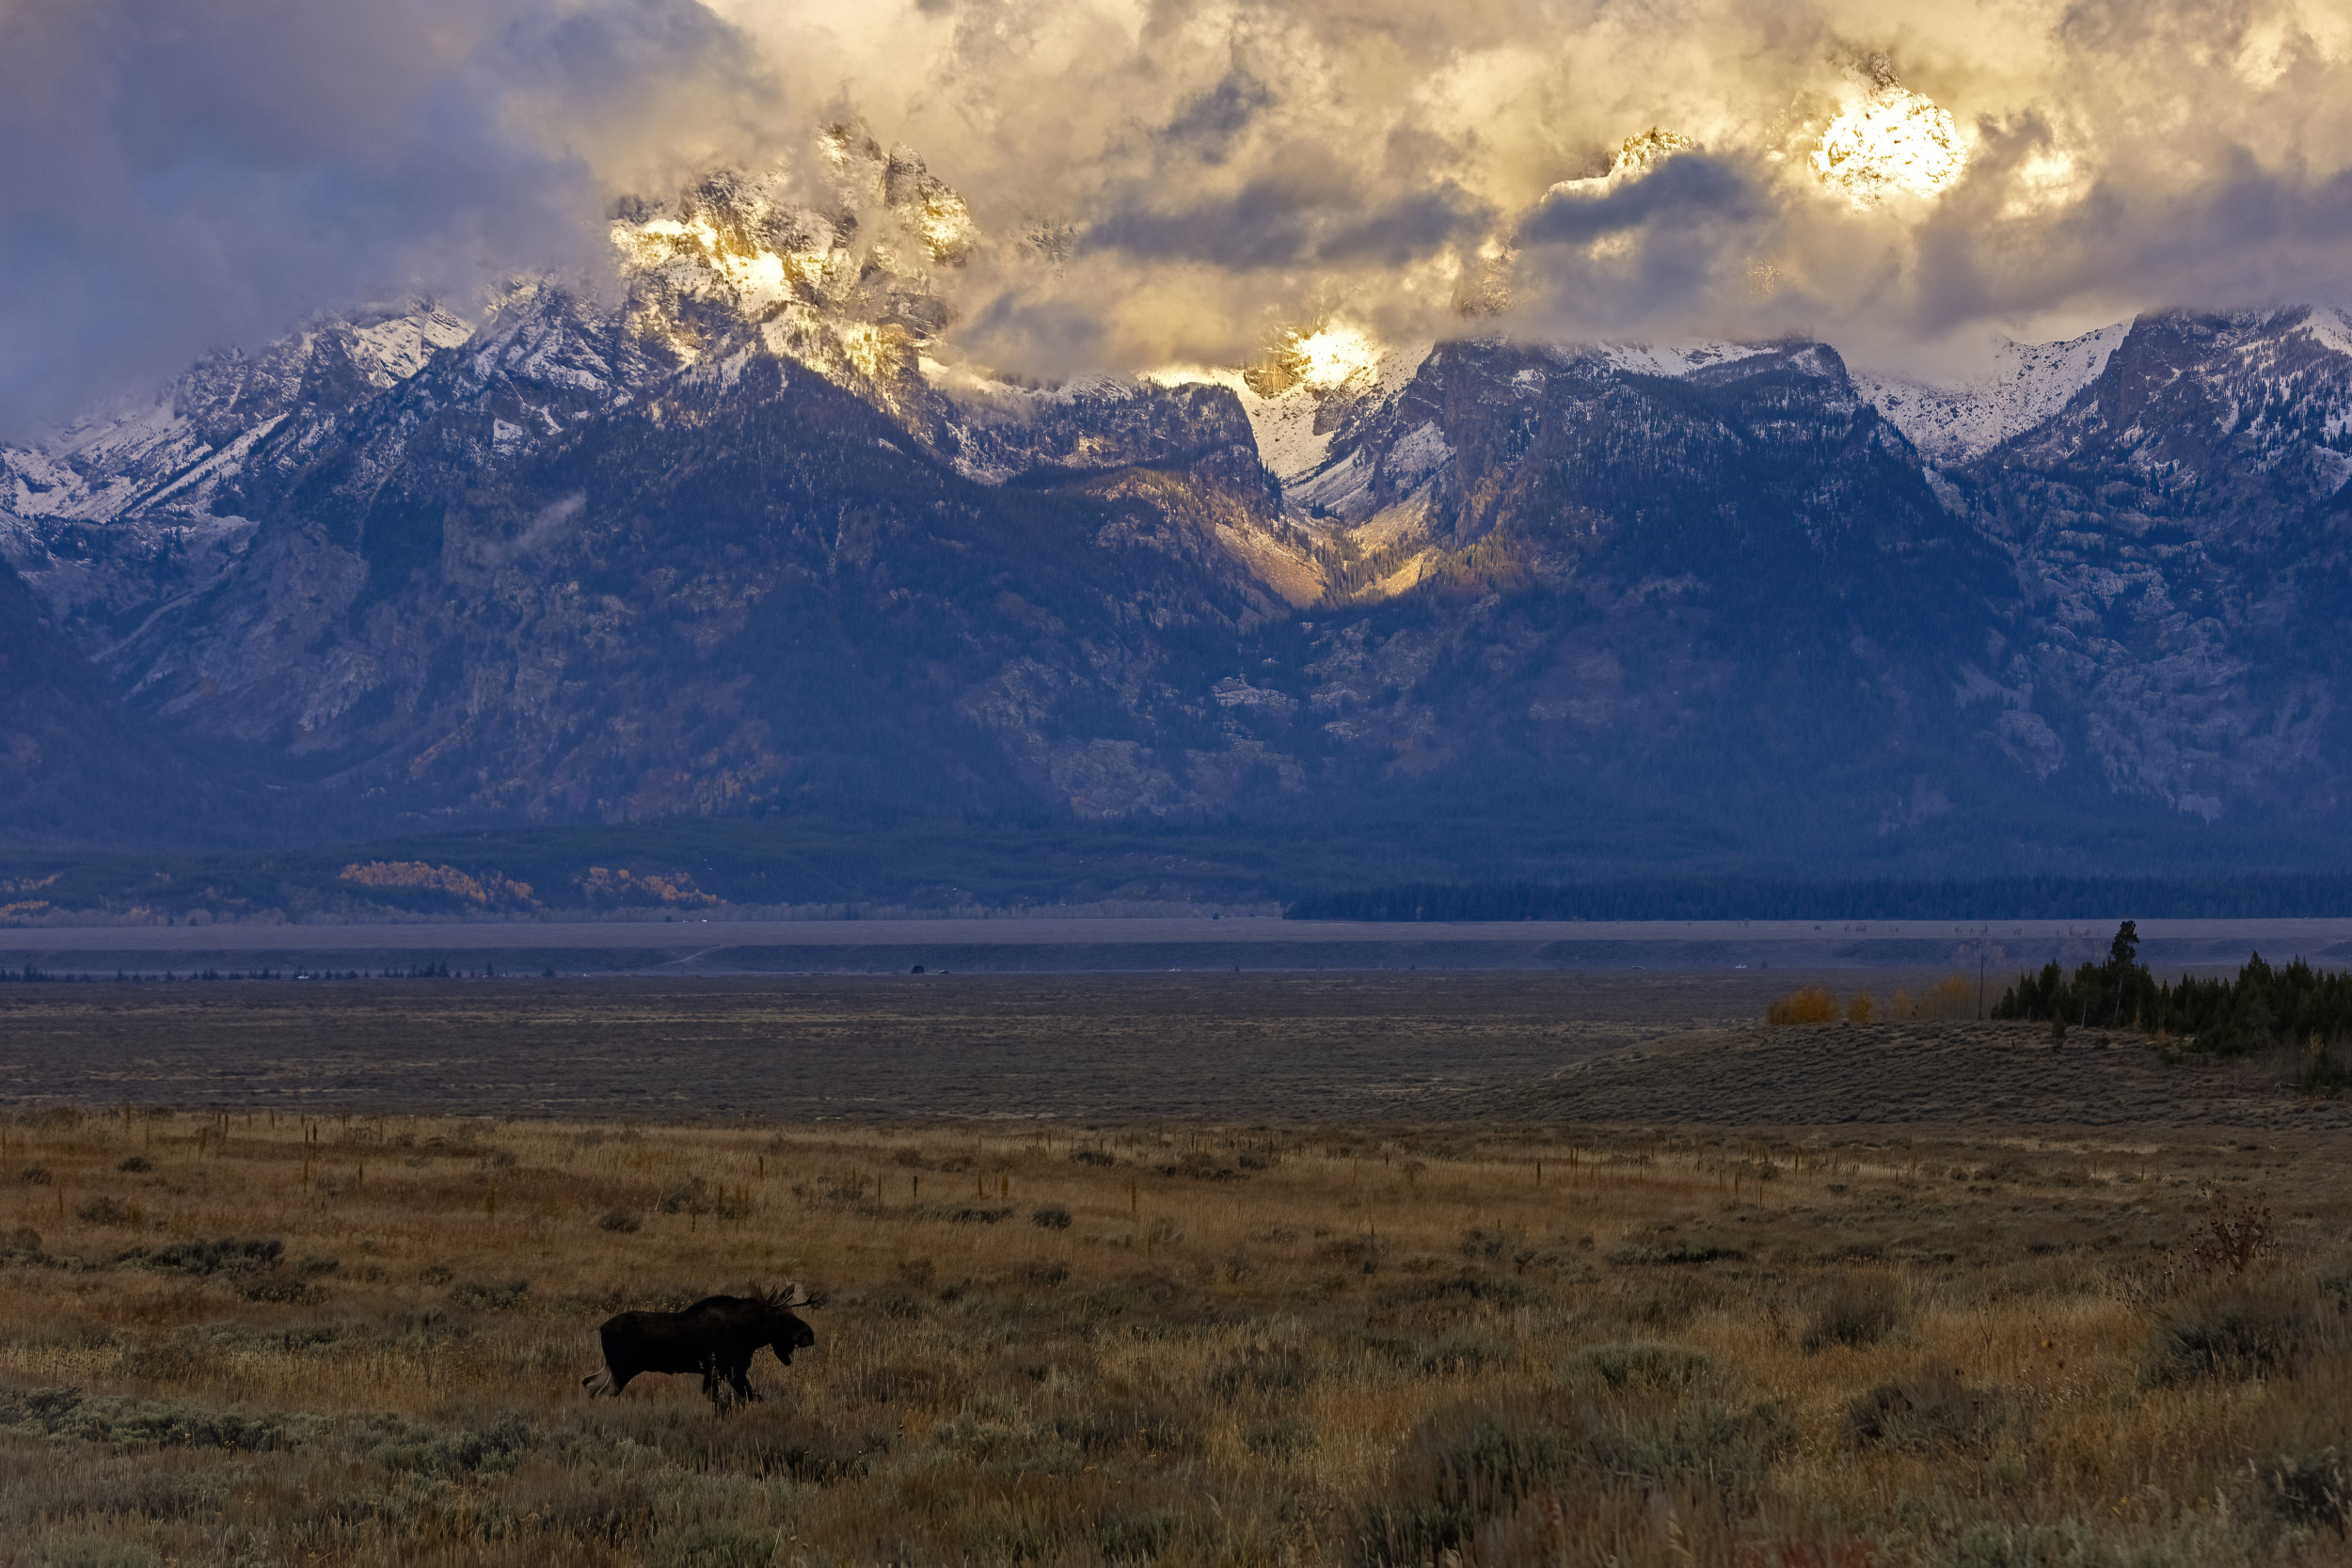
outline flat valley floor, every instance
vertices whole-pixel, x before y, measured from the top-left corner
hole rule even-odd
[[[1461,1102],[1620,1048],[1759,1019],[1768,998],[1814,977],[1774,970],[1719,974],[1368,973],[622,977],[0,984],[0,1101],[55,1102],[544,1117],[636,1117],[668,1122],[741,1119],[1048,1117],[1313,1120],[1477,1114]],[[1906,976],[1876,971],[1828,983],[1870,985],[1883,1003]]]
[[[1889,1006],[1902,975],[1144,975],[0,986],[0,1563],[920,1565],[1734,1565],[1738,1568],[2162,1568],[2344,1562],[2352,1522],[2352,1151],[2343,1101],[2296,1095],[2288,1058],[2205,1062],[2141,1037],[1934,1018],[1766,1029],[1765,1000],[1814,978]],[[617,1401],[586,1397],[605,1318],[794,1279],[817,1288],[814,1350],[755,1364],[755,1403],[715,1409],[690,1377],[643,1376]]]

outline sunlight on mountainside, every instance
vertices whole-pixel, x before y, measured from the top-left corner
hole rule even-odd
[[[1933,198],[1958,182],[1969,157],[1951,114],[1930,100],[1890,81],[1881,83],[1866,97],[1847,106],[1825,130],[1811,160],[1818,176],[1858,209],[1869,208],[1897,193]]]
[[[1292,335],[1290,347],[1299,362],[1298,379],[1312,390],[1331,388],[1376,367],[1382,355],[1379,345],[1367,332],[1354,326],[1333,322],[1306,336]]]
[[[1558,182],[1551,185],[1548,194],[1604,195],[1629,181],[1643,177],[1670,156],[1691,150],[1696,145],[1692,138],[1677,132],[1654,126],[1645,131],[1624,138],[1606,173]]]
[[[698,216],[690,222],[660,217],[637,225],[624,221],[613,224],[610,233],[628,271],[644,273],[682,263],[714,276],[752,304],[763,304],[784,295],[787,289],[786,259],[765,248],[747,253],[728,243],[709,221]]]

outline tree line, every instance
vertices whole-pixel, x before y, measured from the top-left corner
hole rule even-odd
[[[2138,958],[2136,922],[2125,920],[2118,929],[2106,962],[2083,963],[2069,977],[2054,960],[2036,974],[2021,974],[1992,1009],[1994,1019],[2048,1021],[2058,1026],[2126,1028],[2192,1039],[2200,1053],[2237,1056],[2263,1046],[2314,1040],[2331,1045],[2352,1031],[2352,974],[2315,970],[2300,957],[2280,968],[2253,954],[2235,977],[2202,980],[2185,974],[2171,986],[2157,980]]]
[[[2279,873],[2167,879],[2104,877],[2027,877],[1929,880],[1905,879],[1802,880],[1733,876],[1562,883],[1531,881],[1409,882],[1311,895],[1287,906],[1286,918],[1394,922],[1463,921],[1728,919],[1793,921],[2104,919],[2128,908],[2159,919],[2303,918],[2352,915],[2352,876],[2325,873]]]

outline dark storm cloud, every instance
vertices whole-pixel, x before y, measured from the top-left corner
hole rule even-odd
[[[1160,205],[1150,188],[1129,190],[1085,233],[1085,248],[1116,251],[1136,261],[1198,261],[1232,269],[1377,266],[1398,267],[1487,229],[1496,214],[1450,181],[1426,190],[1372,194],[1327,167],[1269,172],[1229,192],[1216,192],[1180,205]]]
[[[1206,163],[1222,163],[1234,141],[1259,114],[1276,101],[1267,85],[1237,66],[1208,91],[1192,100],[1167,127],[1166,137],[1175,145],[1189,150]]]
[[[1760,214],[1769,204],[1746,170],[1730,160],[1693,152],[1666,159],[1654,171],[1595,195],[1568,189],[1552,191],[1527,214],[1518,227],[1518,237],[1522,245],[1585,244],[1630,230],[1660,225],[1689,226],[1717,222],[1742,223]]]
[[[731,31],[695,4],[553,5],[421,0],[342,7],[294,0],[89,0],[62,6],[0,3],[0,201],[9,214],[0,250],[0,436],[20,436],[103,391],[165,377],[205,350],[266,341],[318,308],[420,293],[469,296],[504,271],[581,267],[598,260],[599,180],[589,160],[614,128],[667,107],[658,88],[666,79],[697,83],[705,119],[726,101]]]

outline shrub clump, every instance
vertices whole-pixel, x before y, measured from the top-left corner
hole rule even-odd
[[[122,1160],[117,1166],[119,1172],[135,1174],[149,1173],[154,1168],[151,1161],[142,1155],[133,1154]]]
[[[1794,1438],[1790,1423],[1769,1404],[1740,1412],[1708,1399],[1598,1407],[1554,1398],[1441,1411],[1422,1422],[1405,1445],[1377,1496],[1353,1521],[1350,1558],[1362,1568],[1399,1568],[1471,1558],[1481,1560],[1534,1560],[1534,1542],[1511,1539],[1522,1518],[1534,1532],[1544,1529],[1540,1503],[1570,1489],[1589,1493],[1623,1491],[1639,1497],[1661,1486],[1697,1485],[1732,1499],[1750,1494]]]
[[[1254,1351],[1213,1369],[1207,1379],[1207,1388],[1220,1400],[1228,1401],[1244,1394],[1294,1394],[1304,1388],[1312,1378],[1312,1370],[1304,1356],[1295,1349]]]
[[[1804,1350],[1813,1354],[1834,1345],[1861,1347],[1877,1343],[1894,1330],[1900,1319],[1899,1303],[1892,1281],[1868,1276],[1840,1280],[1818,1307],[1803,1337]]]
[[[529,1289],[529,1281],[522,1277],[501,1282],[469,1281],[456,1286],[450,1292],[452,1301],[460,1306],[477,1308],[499,1310],[510,1309],[519,1305]]]
[[[311,1445],[330,1429],[330,1418],[315,1415],[249,1414],[237,1407],[218,1408],[193,1402],[88,1394],[71,1386],[0,1391],[0,1429],[41,1437],[64,1437],[136,1448],[265,1450],[298,1449]]]
[[[1073,1225],[1073,1216],[1069,1208],[1057,1203],[1050,1203],[1040,1207],[1033,1211],[1030,1217],[1032,1224],[1038,1227],[1052,1230],[1066,1230]]]
[[[247,1301],[277,1305],[294,1305],[314,1300],[320,1294],[308,1281],[296,1275],[270,1273],[249,1278],[239,1287],[239,1293]]]
[[[1931,1375],[1923,1378],[1883,1383],[1849,1402],[1843,1419],[1845,1440],[1857,1449],[1883,1447],[1921,1454],[1947,1451],[1983,1452],[2019,1422],[2014,1404],[1999,1389],[1973,1388],[1948,1375]]]
[[[697,1175],[678,1184],[663,1195],[658,1206],[664,1214],[687,1213],[696,1216],[708,1215],[715,1208],[715,1196],[711,1184]]]
[[[2272,1292],[2232,1291],[2185,1302],[2166,1314],[2152,1331],[2143,1364],[2143,1382],[2152,1386],[2174,1386],[2208,1379],[2237,1381],[2293,1374],[2300,1362],[2312,1326],[2303,1304]]]
[[[1748,1254],[1740,1247],[1676,1240],[1662,1243],[1621,1244],[1609,1254],[1609,1261],[1619,1266],[1667,1266],[1701,1264],[1718,1261],[1743,1261]]]
[[[1693,1388],[1713,1373],[1713,1363],[1704,1354],[1680,1346],[1650,1341],[1630,1341],[1588,1347],[1573,1355],[1563,1369],[1565,1382],[1597,1381],[1613,1393],[1634,1388],[1679,1394]]]
[[[135,1248],[117,1260],[122,1265],[177,1272],[201,1276],[255,1274],[276,1269],[283,1259],[284,1245],[282,1239],[222,1237],[178,1243],[155,1249]]]
[[[635,1214],[617,1209],[612,1209],[599,1215],[596,1224],[599,1229],[607,1232],[634,1233],[642,1229],[642,1222]]]
[[[1360,1512],[1354,1525],[1351,1559],[1362,1568],[1405,1568],[1463,1556],[1462,1548],[1490,1521],[1509,1515],[1534,1495],[1559,1486],[1581,1458],[1574,1437],[1536,1408],[1511,1407],[1437,1416],[1422,1422],[1400,1454],[1381,1497]]]
[[[1056,1436],[1092,1457],[1129,1452],[1170,1459],[1198,1454],[1205,1448],[1204,1438],[1173,1410],[1155,1404],[1104,1402],[1055,1418],[1053,1428]]]
[[[2309,1528],[2328,1528],[2344,1539],[2352,1528],[2352,1466],[2338,1449],[2332,1446],[2314,1453],[2279,1456],[2257,1469],[2262,1494],[2272,1507],[2293,1523]]]
[[[2270,1210],[2249,1201],[2233,1212],[2218,1201],[2207,1218],[2204,1232],[2192,1243],[2183,1259],[2183,1272],[2198,1275],[2241,1275],[2277,1250],[2276,1231]]]
[[[1467,1272],[1395,1287],[1381,1291],[1377,1299],[1383,1307],[1448,1303],[1463,1305],[1481,1303],[1505,1308],[1533,1305],[1548,1299],[1542,1291],[1511,1276]]]

